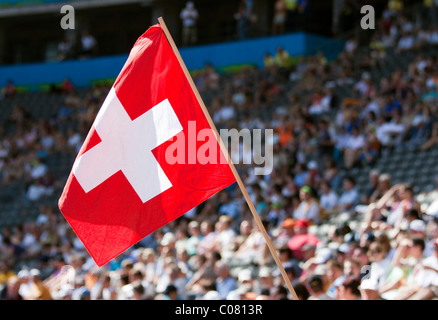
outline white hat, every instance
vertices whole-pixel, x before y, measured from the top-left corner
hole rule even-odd
[[[242,269],[238,274],[238,280],[239,282],[248,281],[252,279],[251,269]]]
[[[344,253],[344,254],[349,252],[350,248],[348,244],[346,243],[344,243],[340,245],[338,249],[339,252]]]
[[[29,273],[31,277],[32,276],[40,276],[40,274],[41,274],[39,270],[34,268],[35,269],[31,269]]]
[[[429,205],[426,211],[426,215],[427,214],[430,216],[437,216],[438,218],[438,199],[436,199]]]
[[[327,274],[328,270],[328,266],[324,264],[320,264],[316,266],[313,273],[314,275],[323,276]]]
[[[425,120],[423,116],[421,115],[416,115],[412,121],[412,126],[418,126],[420,124],[425,122]]]
[[[24,269],[25,270],[22,270],[18,272],[18,277],[21,279],[30,277],[29,276],[29,271]]]
[[[175,237],[173,233],[171,232],[167,232],[163,237],[160,243],[162,246],[166,246],[175,241]]]
[[[316,256],[314,260],[314,263],[317,264],[322,264],[326,263],[329,259],[333,257],[332,251],[328,248],[322,248],[316,252]]]
[[[426,225],[424,221],[419,219],[416,219],[411,222],[409,226],[409,230],[421,232],[425,232],[426,230]]]
[[[259,272],[259,276],[260,278],[265,277],[270,277],[268,276],[272,275],[271,269],[268,267],[264,266],[260,268]]]
[[[316,161],[313,160],[311,161],[307,164],[308,169],[311,170],[316,170],[318,167],[318,165]]]
[[[213,290],[212,290],[208,292],[204,295],[203,300],[221,300],[221,297],[220,297],[218,292]]]
[[[371,76],[369,72],[363,72],[362,75],[362,79],[368,80],[371,79]]]

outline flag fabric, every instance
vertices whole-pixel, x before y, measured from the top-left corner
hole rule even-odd
[[[203,142],[197,141],[198,133],[211,129],[198,101],[161,27],[157,24],[149,28],[135,43],[126,62],[106,98],[77,156],[59,201],[59,208],[98,266],[102,266],[149,234],[184,214],[218,192],[235,182],[235,178],[221,151],[217,140],[209,141],[209,145],[216,144],[218,161],[200,162],[196,156],[203,146]],[[179,153],[177,158],[167,159],[171,154],[168,149],[179,139],[184,142],[178,144],[179,149],[172,152]]]

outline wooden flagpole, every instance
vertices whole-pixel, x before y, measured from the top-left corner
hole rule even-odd
[[[270,251],[282,275],[283,279],[287,286],[294,300],[298,300],[296,293],[285,271],[269,236],[265,228],[262,223],[260,218],[239,175],[224,144],[208,111],[196,87],[190,74],[166,25],[162,17],[159,17],[158,20],[164,32],[171,47],[174,52],[191,87],[199,103],[206,118],[218,141],[222,151],[227,160],[230,167],[233,173],[237,183],[244,197],[255,220],[264,237]]]

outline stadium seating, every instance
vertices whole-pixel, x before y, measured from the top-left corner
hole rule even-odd
[[[395,150],[379,158],[374,167],[380,171],[390,174],[394,183],[403,182],[412,182],[416,192],[432,189],[438,170],[434,164],[438,151],[438,147],[434,147],[425,152],[401,150]],[[0,124],[5,125],[15,105],[20,105],[35,119],[50,119],[64,102],[65,96],[61,94],[49,92],[26,92],[17,94],[13,99],[0,100]],[[24,205],[23,200],[27,185],[22,181],[14,181],[6,185],[0,185],[0,226],[13,225],[25,218],[29,219],[35,216],[38,204]],[[402,54],[396,53],[393,48],[388,48],[385,59],[381,68],[370,68],[371,76],[377,86],[381,77],[387,77],[397,69],[404,69],[416,56],[416,52],[406,52]],[[65,181],[69,173],[76,154],[72,153],[54,153],[47,156],[46,163],[50,171],[59,179]],[[341,170],[341,177],[348,174],[356,177],[357,187],[360,193],[364,193],[367,188],[369,171],[372,167],[352,168],[349,172]],[[261,117],[270,117],[275,106],[286,104],[288,100],[286,92],[297,83],[292,81],[281,83],[283,87],[283,95],[275,101],[275,105],[261,111]],[[335,86],[334,90],[339,102],[350,96],[352,91],[352,85]],[[43,201],[55,203],[62,190],[58,186],[52,196],[44,198]],[[212,101],[212,93],[208,90],[202,93],[207,106]],[[78,89],[78,95],[83,98],[90,89]],[[434,54],[433,49],[427,49],[421,52],[426,57]],[[364,69],[359,67],[355,71],[358,80]],[[5,126],[7,135],[14,130],[14,126]],[[225,79],[229,79],[233,76],[228,74],[221,77],[222,83]],[[59,128],[64,132],[69,124],[64,124]],[[364,51],[358,50],[357,55],[360,56]],[[336,109],[330,112],[331,117],[335,114]],[[338,194],[343,190],[338,189]]]

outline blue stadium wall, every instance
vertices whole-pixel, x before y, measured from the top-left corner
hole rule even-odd
[[[290,34],[210,45],[197,46],[179,49],[187,68],[191,71],[204,68],[205,64],[209,63],[220,71],[235,66],[249,64],[263,67],[263,55],[267,52],[275,54],[278,46],[283,46],[292,56],[311,55],[319,51],[323,52],[329,60],[334,59],[343,48],[345,41],[332,39],[311,34],[301,33]],[[59,84],[66,78],[70,79],[76,87],[88,87],[99,81],[110,81],[115,79],[123,66],[128,56],[127,54],[92,58],[85,60],[72,60],[60,62],[51,62],[0,66],[0,86],[4,86],[11,79],[17,87],[24,91],[32,91],[43,90],[53,84]]]

